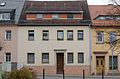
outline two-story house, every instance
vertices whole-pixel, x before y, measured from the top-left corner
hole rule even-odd
[[[90,22],[90,17],[87,2],[85,1],[26,1],[18,24],[18,65],[24,66],[36,72],[37,73],[42,73],[42,69],[45,69],[46,73],[49,74],[58,74],[62,73],[63,68],[65,70],[65,74],[75,74],[82,75],[82,71],[84,70],[86,71],[86,75],[90,75],[90,30],[89,26]]]
[[[0,0],[0,66],[1,64],[0,68],[1,70],[6,71],[10,71],[16,69],[17,69],[17,61],[18,43],[17,45],[18,41],[18,34],[17,25],[22,9],[22,8],[24,4],[24,0]]]
[[[92,22],[91,33],[91,48],[92,64],[92,74],[96,74],[94,75],[101,74],[103,70],[104,74],[105,72],[105,75],[111,75],[112,73],[112,49],[110,45],[110,41],[113,41],[119,38],[119,34],[118,36],[120,25],[120,16],[117,11],[117,6],[115,5],[111,5],[111,4],[109,5],[91,5],[89,6],[90,14]],[[116,47],[113,47],[113,67],[114,75],[119,75],[120,73],[120,55],[119,48],[117,51],[116,48],[118,46],[114,46]]]

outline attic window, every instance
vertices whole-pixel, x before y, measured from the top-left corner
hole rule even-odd
[[[94,19],[98,20],[120,20],[120,16],[105,16],[101,15],[103,16],[98,16],[98,17]]]
[[[7,3],[4,2],[0,3],[0,6],[5,6],[6,4]]]

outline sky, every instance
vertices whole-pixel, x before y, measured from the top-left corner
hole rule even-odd
[[[105,5],[112,4],[111,0],[87,0],[89,6],[90,5]],[[74,1],[72,0],[31,0],[34,1]],[[120,2],[120,0],[117,0],[115,1]],[[80,1],[78,0],[73,0],[76,1]]]

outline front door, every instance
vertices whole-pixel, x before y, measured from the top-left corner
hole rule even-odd
[[[62,74],[63,69],[64,67],[64,53],[57,53],[57,74]]]
[[[96,58],[96,67],[97,75],[101,75],[102,73],[102,69],[104,73],[105,69],[104,68],[105,64],[105,60],[104,56],[100,56],[102,57],[99,56],[97,57]]]

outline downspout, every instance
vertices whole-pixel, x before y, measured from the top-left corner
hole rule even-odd
[[[89,24],[89,46],[90,58],[90,75],[92,75],[92,62],[91,49],[91,24]]]

